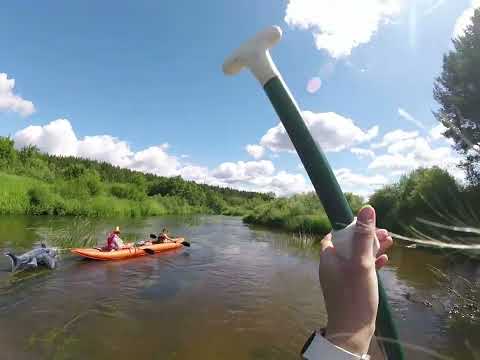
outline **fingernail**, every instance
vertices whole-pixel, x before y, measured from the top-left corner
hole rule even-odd
[[[374,208],[369,205],[364,205],[359,212],[358,217],[358,221],[365,224],[371,223],[374,221],[375,213]]]

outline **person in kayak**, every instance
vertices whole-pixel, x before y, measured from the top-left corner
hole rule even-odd
[[[359,211],[356,224],[351,228],[352,234],[351,240],[352,254],[349,259],[343,258],[338,254],[332,241],[332,233],[327,235],[321,242],[319,273],[319,278],[325,302],[328,321],[325,329],[315,331],[307,341],[301,352],[303,359],[312,360],[320,359],[337,360],[364,359],[380,360],[386,358],[374,338],[375,324],[379,304],[378,285],[376,270],[386,265],[389,257],[384,253],[393,245],[393,240],[386,229],[375,229],[376,217],[375,210],[370,206],[365,206]],[[379,247],[377,254],[373,252],[375,237],[379,240]]]
[[[157,240],[153,242],[156,243],[161,243],[174,242],[174,238],[173,240],[168,234],[168,230],[164,227],[161,232],[157,237]]]
[[[129,246],[124,244],[123,240],[120,237],[120,229],[118,226],[108,235],[107,239],[107,243],[105,247],[102,249],[105,251],[112,251],[119,250],[121,249],[131,247]]]

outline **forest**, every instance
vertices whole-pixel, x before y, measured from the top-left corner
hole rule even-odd
[[[0,214],[13,214],[102,217],[111,216],[153,216],[170,214],[179,215],[200,213],[209,214],[242,215],[259,204],[273,199],[273,195],[249,192],[200,184],[177,177],[161,177],[114,166],[109,163],[71,157],[61,157],[40,153],[37,148],[31,146],[16,150],[13,140],[7,137],[0,137]]]

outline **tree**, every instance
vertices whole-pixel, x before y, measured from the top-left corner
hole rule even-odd
[[[380,227],[384,227],[394,232],[408,232],[409,226],[414,226],[418,228],[420,218],[432,221],[438,221],[443,223],[448,219],[459,218],[459,213],[462,209],[458,208],[458,200],[461,195],[460,188],[453,177],[446,171],[437,167],[433,167],[427,169],[421,168],[401,177],[398,183],[386,186],[381,189],[376,191],[369,199],[370,204],[375,207],[378,215],[377,223]]]
[[[14,148],[14,141],[8,137],[0,137],[0,167],[2,168],[12,166],[12,165],[15,161],[17,156],[16,150]]]
[[[456,150],[463,155],[464,159],[461,165],[466,171],[467,179],[472,185],[480,185],[480,9],[476,9],[471,24],[467,26],[464,34],[453,40],[454,50],[445,55],[443,59],[443,71],[434,84],[434,98],[441,105],[440,110],[433,114],[447,129],[443,135],[454,140]]]
[[[32,145],[29,145],[19,150],[18,155],[20,160],[23,164],[27,164],[33,159],[38,158],[38,157],[40,153],[39,149],[37,147]]]
[[[82,176],[86,171],[85,166],[84,168],[83,164],[71,163],[66,166],[63,171],[63,177],[68,180],[76,179]]]

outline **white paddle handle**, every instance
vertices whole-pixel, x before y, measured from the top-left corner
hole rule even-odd
[[[258,33],[252,38],[243,43],[223,64],[223,71],[225,74],[232,75],[241,71],[244,67],[249,68],[254,75],[263,87],[273,77],[279,76],[279,72],[272,60],[270,55],[268,49],[274,46],[282,37],[282,30],[277,26],[272,26]]]

